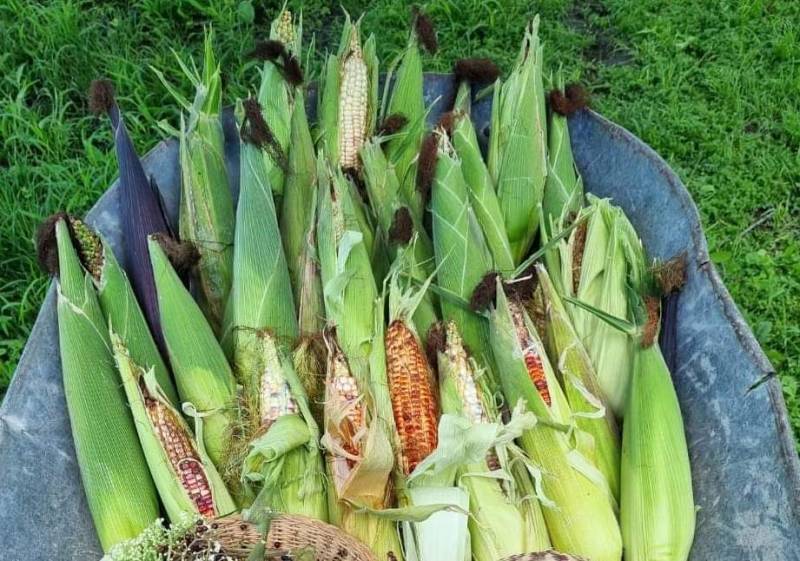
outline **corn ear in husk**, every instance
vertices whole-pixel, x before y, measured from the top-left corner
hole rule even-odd
[[[159,516],[158,499],[114,365],[107,327],[100,308],[92,281],[83,269],[73,246],[68,226],[63,219],[56,223],[56,237],[58,246],[59,278],[56,289],[60,351],[64,389],[77,460],[87,501],[102,548],[107,551],[116,544],[136,536]]]
[[[219,334],[231,285],[234,232],[234,209],[224,161],[224,139],[221,118],[222,103],[221,72],[212,49],[213,33],[209,30],[205,33],[203,70],[202,74],[194,65],[190,68],[176,56],[179,64],[196,89],[195,100],[191,103],[169,84],[160,72],[156,71],[164,84],[188,113],[188,120],[182,116],[180,131],[169,130],[179,137],[182,188],[179,221],[179,239],[194,243],[202,256],[191,278],[192,287],[198,302],[215,334]]]
[[[619,500],[620,439],[618,426],[613,413],[606,403],[598,382],[592,363],[548,274],[543,265],[536,265],[536,271],[546,313],[546,336],[551,355],[561,376],[564,392],[578,428],[586,434],[591,436],[594,463],[604,476],[615,501]]]
[[[491,132],[488,159],[488,167],[495,185],[513,255],[516,263],[521,262],[532,245],[538,226],[538,206],[541,202],[547,173],[545,106],[542,78],[542,49],[538,35],[539,19],[537,15],[526,29],[518,58],[514,68],[504,83],[496,85],[493,102]]]
[[[223,470],[229,452],[234,431],[239,422],[236,404],[236,391],[234,377],[226,358],[211,328],[200,309],[173,268],[159,242],[152,236],[149,241],[149,248],[156,284],[163,329],[173,373],[181,401],[189,403],[202,426],[203,443],[208,454],[217,469]]]
[[[146,365],[154,370],[155,376],[164,394],[173,405],[178,403],[177,393],[166,365],[152,336],[127,276],[118,263],[108,243],[85,223],[81,220],[70,217],[69,222],[73,236],[73,240],[97,291],[98,299],[107,323],[120,337],[137,363]]]
[[[543,512],[553,546],[562,551],[586,557],[595,561],[618,561],[623,554],[619,526],[614,513],[606,482],[602,475],[578,450],[579,431],[570,428],[571,414],[567,401],[550,366],[535,328],[521,305],[511,302],[498,281],[496,308],[492,312],[492,341],[504,394],[508,403],[516,404],[523,400],[527,408],[538,417],[538,424],[523,434],[520,441],[522,447],[542,472],[542,488],[547,501],[543,503]]]
[[[374,36],[370,36],[362,47],[360,21],[353,23],[348,13],[346,17],[337,54],[328,56],[320,89],[319,105],[317,113],[319,118],[318,126],[319,146],[324,150],[332,165],[347,170],[360,171],[358,153],[366,139],[372,136],[376,123],[378,107],[378,63]]]
[[[384,237],[389,243],[389,256],[394,262],[402,252],[407,275],[420,285],[433,273],[435,265],[432,242],[421,222],[417,220],[404,203],[400,190],[400,185],[394,168],[387,159],[379,138],[372,138],[361,149],[361,160],[363,164],[363,174],[372,211]],[[414,323],[419,334],[425,335],[437,318],[437,304],[433,291],[426,291],[413,316]],[[409,223],[403,223],[407,214],[410,219]],[[411,231],[397,231],[406,228]]]
[[[469,524],[472,556],[475,561],[493,561],[502,557],[550,547],[550,543],[539,503],[529,483],[529,475],[525,469],[517,469],[509,465],[507,451],[504,445],[491,447],[482,459],[458,467],[458,484],[469,496],[470,517]],[[447,322],[444,327],[444,348],[437,351],[442,409],[443,413],[463,418],[472,426],[498,422],[499,416],[497,408],[477,365],[467,354],[457,328],[453,322]],[[500,456],[505,460],[501,465]]]
[[[471,108],[469,83],[464,82],[459,86],[454,107],[452,141],[455,151],[461,161],[462,172],[468,189],[470,202],[492,256],[495,269],[505,276],[514,271],[515,263],[505,226],[503,214],[493,181],[481,153],[475,129],[470,117]]]
[[[453,321],[457,326],[466,345],[480,365],[489,372],[493,370],[493,361],[489,338],[489,325],[487,320],[469,309],[468,304],[476,287],[492,269],[492,258],[469,200],[468,191],[460,163],[449,140],[445,135],[435,131],[440,138],[431,201],[433,238],[437,269],[437,285],[445,293],[441,298],[442,319]]]
[[[145,370],[134,361],[120,338],[112,330],[111,337],[114,355],[135,423],[141,445],[161,500],[170,519],[177,522],[187,515],[198,514],[206,518],[211,518],[228,514],[236,510],[236,506],[214,465],[205,453],[202,443],[197,441],[181,415],[171,404],[156,380],[153,369]]]

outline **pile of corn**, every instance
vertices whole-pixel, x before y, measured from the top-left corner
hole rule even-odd
[[[196,90],[192,100],[158,73],[183,110],[178,127],[161,125],[179,138],[182,188],[178,229],[169,229],[158,193],[135,154],[109,82],[93,83],[92,107],[110,116],[120,169],[122,245],[116,255],[100,235],[79,219],[57,214],[42,227],[39,252],[57,278],[58,312],[64,384],[82,481],[101,544],[112,559],[243,559],[242,543],[192,549],[192,538],[146,548],[166,517],[177,529],[196,519],[195,538],[235,511],[254,524],[247,558],[266,558],[282,544],[265,542],[270,519],[288,515],[335,524],[369,549],[311,552],[312,558],[444,561],[492,561],[552,550],[593,561],[686,561],[692,543],[695,517],[689,461],[679,406],[658,342],[664,266],[657,276],[622,209],[585,193],[572,157],[566,116],[583,106],[580,89],[544,77],[537,18],[527,27],[516,63],[504,80],[489,60],[461,60],[454,66],[455,92],[447,112],[433,127],[423,94],[423,52],[436,50],[436,36],[427,17],[416,10],[407,46],[390,66],[381,95],[375,40],[347,17],[338,51],[323,61],[315,123],[306,116],[307,78],[302,75],[302,23],[284,8],[252,55],[259,59],[260,84],[254,97],[236,101],[234,110],[240,138],[238,202],[231,195],[221,119],[223,100],[220,73],[208,31],[202,67],[178,60]],[[470,114],[475,84],[493,96],[491,130],[485,159]]]

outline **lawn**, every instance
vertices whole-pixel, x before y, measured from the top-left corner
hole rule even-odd
[[[648,0],[529,1],[453,0],[430,3],[426,8],[438,26],[440,52],[426,61],[430,70],[446,71],[457,57],[490,56],[506,71],[515,56],[524,24],[536,12],[541,13],[548,68],[560,66],[590,89],[594,107],[645,140],[671,164],[685,182],[700,208],[714,262],[781,377],[796,433],[800,435],[800,125],[800,9],[796,1]],[[214,26],[229,101],[255,87],[255,69],[243,62],[243,54],[265,33],[278,2],[143,0],[130,9],[128,2],[61,0],[41,2],[6,0],[0,6],[0,238],[0,395],[10,380],[49,282],[35,263],[32,238],[38,222],[55,210],[84,213],[117,174],[107,123],[88,115],[85,93],[92,78],[105,75],[114,81],[137,148],[143,153],[162,137],[156,121],[175,118],[175,105],[149,66],[160,68],[176,83],[183,80],[170,51],[198,55],[205,23]],[[377,34],[380,57],[385,63],[404,45],[408,15],[406,3],[395,0],[341,2],[352,15],[366,11],[363,28]],[[316,50],[321,53],[336,46],[342,11],[320,0],[288,3],[295,9],[303,7],[306,31],[316,33]]]

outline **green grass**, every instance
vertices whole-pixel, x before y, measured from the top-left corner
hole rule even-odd
[[[561,66],[591,89],[595,108],[644,139],[670,163],[686,183],[700,208],[714,259],[726,283],[780,375],[796,432],[800,434],[800,147],[800,42],[796,25],[798,11],[793,0],[728,2],[724,0],[666,2],[654,0],[527,1],[450,0],[430,3],[428,10],[438,25],[440,53],[427,61],[430,70],[447,70],[454,59],[468,55],[491,56],[506,70],[516,54],[523,26],[534,12],[541,12],[548,67]],[[126,2],[91,2],[56,0],[39,4],[18,0],[7,0],[0,8],[0,266],[0,392],[8,384],[49,282],[35,264],[32,238],[39,220],[56,209],[84,213],[117,174],[107,124],[87,114],[85,93],[91,79],[105,75],[114,81],[137,148],[143,153],[162,137],[155,122],[176,117],[175,105],[148,66],[165,69],[169,78],[190,88],[174,64],[170,50],[198,56],[204,23],[213,23],[229,101],[255,87],[253,67],[243,64],[242,55],[264,34],[278,2],[142,0],[129,9]],[[398,0],[342,2],[350,13],[359,14],[371,4],[363,25],[378,36],[379,54],[385,62],[405,43],[408,8]],[[317,30],[316,48],[320,53],[337,45],[341,12],[320,0],[303,2],[306,30]]]

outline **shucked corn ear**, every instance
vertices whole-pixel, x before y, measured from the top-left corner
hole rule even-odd
[[[236,409],[235,381],[227,360],[202,312],[173,268],[159,242],[152,236],[149,241],[149,249],[155,278],[162,324],[170,362],[180,398],[184,402],[189,402],[201,417],[203,442],[209,456],[216,467],[222,470],[229,452],[234,429],[238,424],[238,413]]]
[[[438,441],[438,397],[434,384],[434,377],[419,336],[410,322],[410,318],[427,291],[429,282],[418,288],[403,290],[399,282],[401,267],[397,267],[391,275],[389,282],[389,324],[385,334],[386,364],[387,375],[395,424],[399,438],[399,465],[404,475],[410,475],[419,463],[436,449]]]
[[[535,496],[525,496],[529,489],[513,489],[530,476],[525,470],[513,470],[501,465],[496,450],[491,450],[484,462],[466,465],[459,469],[458,484],[468,493],[471,517],[469,523],[472,555],[475,561],[493,561],[505,556],[549,548],[550,543],[539,503]],[[467,354],[456,325],[451,321],[444,324],[444,347],[437,352],[439,377],[441,390],[442,412],[465,417],[474,425],[495,422],[499,417],[494,401],[479,373],[476,364]]]
[[[339,50],[336,55],[329,55],[325,68],[318,112],[322,147],[332,164],[346,170],[358,171],[360,167],[358,153],[362,145],[374,131],[377,112],[378,84],[378,67],[374,37],[370,37],[362,47],[360,33],[360,20],[353,24],[347,14],[342,33]]]
[[[70,217],[69,221],[78,251],[96,289],[100,305],[108,325],[112,327],[128,348],[131,355],[137,363],[149,365],[155,371],[155,376],[165,395],[172,404],[178,404],[177,394],[169,372],[150,332],[145,318],[126,275],[118,263],[109,245],[83,221]],[[152,270],[148,260],[148,270]]]
[[[607,480],[611,493],[615,500],[619,500],[620,439],[618,426],[612,410],[608,406],[599,385],[596,374],[590,359],[572,324],[569,316],[545,268],[540,264],[535,267],[546,313],[546,333],[552,357],[561,376],[563,388],[578,427],[585,433],[591,436],[590,457]]]
[[[134,361],[120,338],[112,332],[111,336],[115,359],[120,373],[142,447],[164,507],[171,520],[179,521],[187,514],[196,513],[207,519],[231,513],[236,507],[215,467],[205,453],[201,443],[197,442],[180,413],[170,404],[156,380],[152,369],[146,371]]]
[[[198,302],[214,332],[219,334],[231,284],[234,229],[234,209],[224,161],[224,138],[221,120],[222,98],[220,68],[213,54],[213,33],[209,30],[205,34],[203,70],[202,75],[196,67],[190,68],[178,58],[178,62],[196,89],[194,102],[190,103],[166,81],[161,73],[157,72],[163,83],[188,113],[188,122],[182,115],[180,131],[173,131],[180,138],[180,156],[182,183],[179,222],[180,239],[195,243],[202,257],[191,279]]]
[[[60,352],[65,395],[76,454],[89,509],[102,547],[106,551],[119,542],[135,537],[159,516],[157,495],[136,435],[136,430],[114,367],[108,332],[91,279],[84,273],[72,243],[67,223],[60,219],[55,226],[58,247],[59,277],[57,288],[57,304]]]
[[[489,171],[494,181],[514,259],[518,263],[524,258],[534,239],[538,225],[538,206],[541,202],[547,173],[545,107],[542,79],[542,49],[538,36],[539,16],[527,27],[515,68],[504,83],[496,84],[492,109],[492,120],[488,159]]]
[[[459,87],[454,105],[453,116],[452,142],[456,153],[460,160],[464,178],[468,189],[470,202],[492,256],[495,270],[507,275],[515,269],[514,257],[506,230],[502,211],[492,178],[483,159],[478,142],[476,132],[471,119],[470,87],[468,83],[462,82]]]
[[[454,299],[445,294],[441,299],[441,304],[443,319],[453,321],[457,325],[466,345],[470,349],[473,356],[483,367],[492,370],[493,361],[489,340],[489,326],[487,320],[468,309],[468,303],[476,287],[492,269],[492,258],[469,200],[468,189],[462,172],[461,161],[457,158],[452,145],[444,132],[437,129],[434,133],[438,138],[438,149],[431,201],[433,239],[437,270],[437,283],[441,289],[453,295]]]
[[[523,434],[520,440],[522,447],[542,470],[542,489],[549,502],[543,505],[543,512],[553,546],[562,551],[586,557],[595,561],[618,561],[623,553],[619,528],[603,477],[576,449],[569,435],[577,431],[568,431],[571,414],[566,400],[544,352],[542,343],[524,309],[507,298],[498,281],[496,308],[492,312],[492,341],[504,394],[508,403],[516,405],[522,399],[539,420],[537,425]]]

